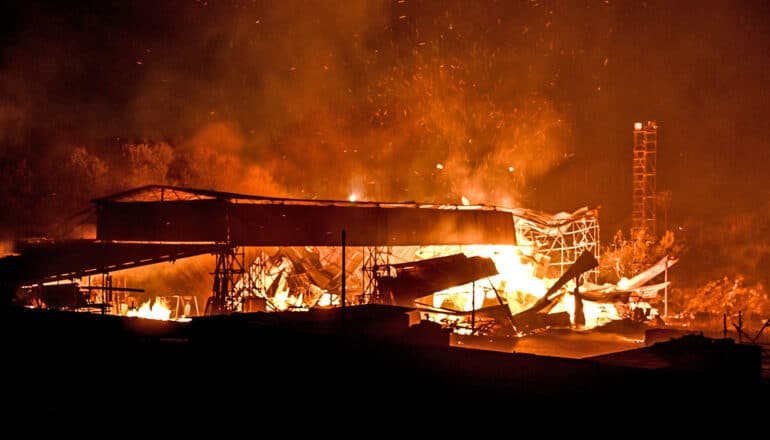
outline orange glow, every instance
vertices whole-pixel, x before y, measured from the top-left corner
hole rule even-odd
[[[324,307],[335,306],[339,306],[340,304],[338,296],[333,295],[329,293],[324,293],[321,297],[317,304],[319,306]]]
[[[465,311],[470,311],[473,307],[473,300],[475,296],[475,309],[481,308],[485,302],[497,302],[495,290],[507,303],[511,313],[516,313],[522,310],[544,294],[547,290],[546,281],[538,278],[534,274],[534,268],[532,264],[522,262],[522,255],[526,255],[529,250],[518,246],[502,245],[476,245],[461,247],[462,252],[469,257],[478,256],[493,259],[499,274],[491,277],[487,280],[478,280],[475,284],[476,289],[475,294],[471,295],[474,283],[457,286],[433,294],[433,307],[440,307],[446,303],[451,303]],[[438,246],[432,248],[432,255],[439,256],[457,253],[459,246]]]
[[[601,325],[605,324],[613,320],[617,320],[621,318],[613,304],[601,304],[590,301],[583,300],[583,310],[585,321],[583,328],[589,329]],[[554,312],[566,311],[570,316],[570,321],[575,322],[574,310],[575,300],[573,295],[564,295],[561,301],[553,309]]]
[[[129,310],[126,316],[133,317],[138,317],[147,319],[164,320],[170,320],[171,311],[161,300],[157,300],[151,305],[149,300],[142,304],[138,310]]]
[[[549,287],[557,280],[535,277],[535,266],[527,259],[522,257],[532,254],[532,248],[517,246],[474,245],[461,248],[457,246],[439,246],[430,248],[430,255],[435,256],[451,255],[461,250],[467,257],[478,256],[493,259],[499,274],[476,282],[454,287],[432,294],[432,306],[445,308],[450,306],[462,311],[471,311],[475,306],[476,311],[486,305],[499,303],[496,297],[497,294],[506,302],[511,313],[515,314],[526,309],[545,294]],[[613,304],[601,304],[583,300],[583,310],[586,322],[583,328],[591,328],[621,318]],[[574,311],[574,296],[566,293],[554,307],[552,312],[569,312],[571,322],[575,322]],[[563,288],[570,293],[574,288],[574,282],[570,282]],[[434,320],[440,321],[450,319],[445,315],[435,316]],[[472,294],[475,285],[475,293]]]
[[[417,303],[437,308],[463,312],[499,305],[501,301],[506,304],[511,314],[522,312],[536,303],[557,280],[549,278],[541,278],[542,269],[532,256],[534,252],[531,246],[499,245],[469,245],[455,246],[394,247],[391,256],[399,261],[416,261],[462,253],[469,257],[480,257],[492,259],[499,274],[433,293],[427,292],[425,297],[417,299]],[[315,307],[331,307],[340,306],[339,285],[328,284],[333,278],[324,278],[324,269],[295,273],[297,266],[287,256],[289,252],[259,257],[250,268],[248,278],[257,284],[250,284],[242,280],[236,283],[235,291],[249,291],[250,295],[266,298],[268,311],[300,310]],[[586,321],[582,328],[591,328],[620,318],[613,304],[601,304],[583,300],[583,311]],[[574,323],[574,299],[571,293],[574,289],[574,282],[569,282],[554,296],[562,296],[550,313],[567,311]],[[467,314],[457,315],[430,312],[427,319],[455,328],[467,326],[469,318]],[[340,257],[336,248],[319,248],[314,250],[325,266],[334,272],[339,270],[338,262]],[[355,268],[348,268],[348,291],[352,302],[360,294],[362,286],[354,283],[356,275],[362,272],[363,261],[359,259]],[[324,283],[323,288],[316,284],[309,277],[309,273]]]

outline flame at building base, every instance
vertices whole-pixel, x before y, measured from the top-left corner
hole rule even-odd
[[[547,292],[549,286],[557,280],[538,276],[532,257],[532,248],[524,246],[484,245],[463,247],[451,246],[434,247],[431,252],[436,256],[447,255],[460,250],[468,257],[478,256],[492,259],[496,266],[499,274],[486,279],[440,291],[432,294],[432,306],[439,308],[450,308],[465,312],[500,303],[497,296],[506,302],[511,314],[519,313],[532,305]],[[576,326],[586,329],[593,328],[622,318],[613,304],[601,304],[583,299],[583,313],[585,322]],[[565,294],[557,304],[551,309],[551,313],[565,312],[569,314],[571,323],[575,324],[575,300],[573,294]],[[442,313],[437,319],[443,322],[451,321],[456,324],[465,319],[450,318]],[[564,288],[568,292],[574,291],[574,281],[570,281]]]
[[[583,313],[585,321],[584,325],[575,325],[587,329],[591,329],[608,323],[614,320],[622,319],[616,308],[613,304],[604,304],[596,303],[591,301],[583,300]],[[573,324],[577,322],[575,315],[575,299],[574,295],[565,295],[560,302],[556,305],[552,311],[553,313],[564,311],[570,315],[570,320]]]
[[[390,263],[408,262],[463,253],[468,257],[482,257],[491,259],[497,269],[497,275],[436,292],[425,292],[425,296],[417,299],[416,304],[463,312],[504,303],[511,315],[524,311],[537,302],[556,280],[541,276],[544,272],[533,256],[533,248],[529,246],[497,245],[468,245],[464,246],[403,246],[387,248]],[[314,307],[340,306],[341,253],[339,247],[300,248],[281,248],[275,252],[260,251],[255,261],[247,271],[247,275],[235,284],[236,290],[247,296],[265,298],[267,311],[299,310]],[[364,250],[349,247],[347,255],[347,292],[349,304],[364,303],[367,298],[363,296]],[[577,327],[590,329],[621,317],[614,305],[583,300],[583,314],[586,320]],[[569,313],[571,323],[575,324],[574,309],[574,282],[570,282],[563,288],[561,300],[551,309],[550,313],[565,312]],[[427,313],[428,318],[454,328],[470,327],[468,314]]]
[[[126,314],[126,316],[133,317],[138,317],[147,319],[164,320],[170,320],[171,310],[164,304],[160,301],[155,301],[153,302],[148,300],[139,307],[139,309],[133,310],[129,310]]]

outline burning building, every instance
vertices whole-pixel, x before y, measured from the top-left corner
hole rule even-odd
[[[88,283],[86,295],[64,307],[133,316],[186,318],[199,312],[196,295],[144,293],[142,289],[113,285],[112,272],[205,254],[214,255],[213,284],[205,300],[205,314],[258,311],[307,310],[311,308],[373,303],[400,305],[423,310],[426,317],[461,331],[478,332],[511,325],[506,334],[553,325],[594,327],[620,316],[612,303],[627,301],[629,289],[640,289],[651,277],[622,288],[595,284],[595,265],[573,271],[581,255],[599,256],[598,210],[583,208],[574,212],[552,215],[536,211],[481,205],[452,205],[288,199],[155,185],[138,188],[94,200],[96,215],[96,239],[72,242],[26,244],[18,256],[5,258],[3,269],[9,274],[5,282],[25,287],[102,274],[102,282]],[[582,285],[582,298],[574,293]],[[659,285],[645,291],[656,293]]]
[[[466,350],[455,347],[482,348],[473,338],[503,340],[515,345],[530,338],[511,338],[551,327],[594,326],[600,321],[597,308],[625,301],[632,291],[651,292],[660,286],[645,286],[661,269],[658,265],[618,286],[598,285],[581,279],[598,265],[591,251],[585,250],[554,280],[542,266],[548,248],[534,248],[518,242],[515,210],[486,207],[281,199],[152,185],[96,200],[97,239],[64,243],[38,243],[0,261],[3,288],[27,288],[48,307],[100,313],[47,313],[19,308],[6,312],[8,347],[27,373],[42,377],[54,358],[77,353],[64,370],[69,380],[54,384],[55,395],[65,393],[72,377],[83,384],[109,380],[114,372],[129,369],[147,385],[156,374],[145,367],[149,364],[174,373],[186,384],[206,375],[203,389],[256,393],[275,399],[294,395],[319,401],[340,388],[362,401],[418,393],[476,398],[493,398],[516,405],[594,393],[599,386],[604,397],[619,392],[611,383],[690,384],[695,390],[703,381],[676,369],[683,361],[652,374],[623,366],[629,361],[615,357],[587,360],[510,353],[511,349]],[[175,304],[152,293],[148,302],[126,310],[125,300],[145,292],[113,282],[110,273],[204,254],[214,255],[213,285],[207,296],[206,314],[183,323],[164,320],[191,316],[194,304],[179,297]],[[739,385],[743,391],[755,383],[758,352],[752,347],[714,346],[699,340],[686,349],[704,360],[696,366],[706,379]],[[74,284],[45,287],[52,282],[75,279],[100,273],[105,279],[86,294]],[[129,402],[112,393],[94,395],[116,407]],[[200,386],[182,393],[189,401],[206,401]],[[553,226],[555,231],[569,231],[577,215]],[[271,362],[253,362],[253,348]],[[30,389],[14,390],[13,398],[24,399]],[[33,389],[36,395],[51,395],[51,387]],[[738,354],[742,360],[725,364],[721,359]],[[163,320],[132,319],[113,315],[138,316]],[[100,365],[95,373],[83,373],[92,365]],[[231,376],[245,369],[253,376]],[[542,226],[532,236],[550,232]],[[232,313],[272,310],[277,313]]]

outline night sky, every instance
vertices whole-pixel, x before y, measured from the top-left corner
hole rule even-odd
[[[635,121],[657,120],[661,127],[658,164],[658,191],[670,191],[669,228],[721,224],[736,214],[769,212],[770,174],[765,171],[770,155],[767,104],[770,100],[770,1],[415,1],[173,1],[87,2],[5,1],[0,8],[0,195],[4,205],[0,218],[4,238],[52,232],[62,217],[87,207],[89,199],[143,184],[162,183],[289,197],[345,199],[351,192],[370,200],[459,202],[464,195],[472,202],[560,211],[600,205],[603,234],[608,236],[631,223],[631,132]]]

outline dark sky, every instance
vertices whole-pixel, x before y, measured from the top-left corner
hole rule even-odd
[[[630,222],[632,125],[635,121],[656,120],[662,126],[657,189],[672,192],[671,224],[695,217],[710,219],[767,205],[770,184],[767,104],[770,100],[770,1],[413,1],[172,1],[86,2],[5,1],[0,9],[0,197],[6,202],[0,225],[7,235],[47,229],[52,217],[83,208],[88,199],[141,184],[164,183],[306,198],[344,198],[353,191],[365,199],[459,202],[466,195],[472,202],[563,211],[601,204],[603,233],[610,234]]]

